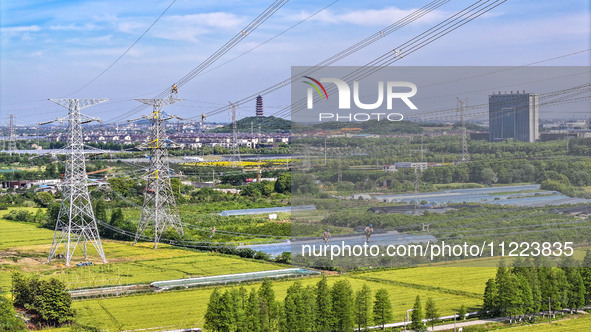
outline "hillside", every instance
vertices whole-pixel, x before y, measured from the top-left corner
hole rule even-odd
[[[237,126],[238,133],[251,133],[251,124],[254,131],[256,134],[258,131],[258,127],[260,124],[262,133],[289,133],[291,129],[292,125],[292,121],[287,120],[280,118],[272,116],[266,117],[248,117],[241,119],[236,122]],[[216,133],[232,133],[232,123],[224,126],[210,131]]]

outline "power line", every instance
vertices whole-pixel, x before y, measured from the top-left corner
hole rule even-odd
[[[117,58],[105,69],[99,74],[87,83],[80,88],[68,94],[68,96],[75,94],[82,90],[94,82],[104,74],[110,69],[124,56],[145,36],[148,32],[165,14],[174,3],[177,0],[173,0],[169,5],[156,19],[129,47]]]
[[[244,28],[200,64],[184,76],[175,82],[177,87],[182,87],[191,80],[210,66],[216,61],[229,51],[256,29],[290,0],[276,0]],[[115,122],[137,113],[145,109],[147,106],[139,106],[107,122]],[[155,98],[163,98],[169,93],[169,89],[167,88],[156,95]]]
[[[327,66],[336,62],[372,44],[377,41],[417,20],[448,2],[450,0],[435,0],[420,8],[408,15],[385,28],[373,34],[345,49],[322,61],[315,65],[314,68]],[[259,95],[263,95],[268,94],[288,85],[293,81],[298,79],[302,76],[312,74],[316,70],[312,69],[292,76],[265,89],[259,91],[234,103],[239,106],[251,101]],[[216,109],[209,113],[208,116],[216,115],[230,109],[227,105]]]
[[[488,0],[484,1],[480,0],[461,10],[455,14],[413,38],[389,51],[365,65],[344,76],[341,80],[348,81],[359,81],[419,50],[437,40],[452,32],[506,2],[508,0]],[[282,116],[288,116],[291,108],[291,115],[305,108],[307,101],[305,98],[291,104],[291,106],[277,112],[273,115]],[[335,93],[337,88],[332,84],[328,89],[331,93]],[[314,99],[320,99],[317,95]]]

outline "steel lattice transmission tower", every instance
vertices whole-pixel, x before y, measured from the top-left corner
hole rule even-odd
[[[172,146],[166,135],[166,121],[174,118],[183,120],[176,116],[168,114],[162,111],[163,107],[180,101],[180,99],[171,98],[159,99],[136,99],[138,102],[153,106],[153,111],[148,115],[140,119],[148,119],[152,122],[150,139],[147,146],[150,150],[150,162],[147,177],[147,185],[144,192],[144,203],[137,230],[135,237],[134,245],[136,244],[148,226],[153,227],[154,233],[154,249],[156,249],[163,232],[168,228],[171,227],[181,234],[184,234],[182,225],[171,186],[170,177],[171,172],[169,167],[168,156],[168,148]]]
[[[236,105],[230,102],[229,103],[232,109],[232,133],[231,150],[230,163],[230,167],[235,168],[242,168],[241,158],[239,149],[238,138],[237,126],[236,115]]]
[[[11,114],[9,117],[9,135],[7,151],[16,151],[16,136],[15,132],[14,115]]]
[[[467,140],[467,132],[464,114],[465,107],[467,104],[467,99],[463,100],[457,97],[457,110],[460,116],[461,132],[461,146],[462,152],[461,161],[464,162],[468,161],[469,159]]]
[[[70,264],[73,254],[80,241],[82,242],[84,257],[87,258],[87,241],[92,244],[103,261],[107,262],[103,250],[88,190],[88,180],[86,170],[84,148],[81,125],[98,119],[89,117],[80,113],[81,109],[107,101],[109,99],[49,99],[53,102],[68,109],[68,116],[55,121],[68,121],[69,129],[68,145],[64,149],[67,155],[65,166],[65,174],[61,184],[62,194],[62,201],[48,258],[48,262],[55,256],[61,244],[65,243],[65,253],[66,265]],[[54,121],[44,123],[46,124]]]

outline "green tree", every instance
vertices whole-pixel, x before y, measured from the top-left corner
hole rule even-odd
[[[436,324],[439,320],[439,314],[436,307],[434,300],[430,297],[429,297],[426,302],[425,307],[425,318],[429,320],[430,323],[433,331],[434,328],[434,324]]]
[[[260,309],[260,305],[257,291],[253,288],[250,292],[246,306],[246,311],[247,313],[245,321],[245,327],[244,331],[261,332]]]
[[[516,275],[510,273],[508,268],[502,266],[498,268],[496,279],[496,283],[498,291],[497,296],[497,302],[500,313],[509,315],[511,317],[518,315],[523,314],[523,289],[518,286],[520,286]]]
[[[270,279],[265,279],[262,284],[258,292],[260,305],[261,329],[263,332],[276,330],[279,317],[279,306],[275,299],[275,294],[272,288],[272,283]]]
[[[282,327],[282,331],[290,331],[305,332],[311,330],[314,319],[314,313],[312,303],[311,294],[309,289],[303,287],[300,281],[297,281],[288,288],[286,297],[284,303],[284,317]]]
[[[236,331],[243,331],[246,319],[246,313],[245,309],[246,304],[245,291],[244,286],[239,288],[234,288],[228,291],[232,315],[231,321],[233,322],[231,330]]]
[[[46,177],[53,178],[57,177],[58,175],[57,167],[56,166],[54,162],[47,164],[47,165],[44,172]]]
[[[47,207],[53,202],[54,198],[52,194],[48,192],[44,192],[40,191],[35,194],[33,201],[40,207],[45,208]]]
[[[384,289],[380,289],[376,292],[375,296],[373,308],[373,315],[374,323],[382,326],[382,330],[386,329],[385,328],[385,324],[393,319],[392,304],[389,297],[389,293]]]
[[[332,311],[332,301],[330,288],[329,288],[326,275],[323,275],[321,280],[317,284],[315,289],[316,307],[317,308],[315,320],[315,329],[318,331],[329,331],[332,325],[333,316]]]
[[[104,222],[108,222],[106,210],[106,204],[104,200],[102,199],[98,199],[95,204],[94,209],[95,218],[99,220]]]
[[[235,308],[230,290],[226,290],[220,297],[218,306],[219,306],[219,331],[229,332],[235,330],[236,326],[235,315]]]
[[[41,281],[39,284],[39,290],[37,295],[35,296],[33,305],[35,309],[43,319],[48,323],[55,326],[70,321],[74,315],[71,305],[72,301],[64,283],[56,279],[53,278],[48,281]]]
[[[3,296],[0,296],[0,331],[27,331],[26,326],[23,320],[16,316],[16,312],[11,301],[7,298]]]
[[[498,180],[497,175],[492,168],[484,168],[483,170],[482,168],[481,178],[483,182],[489,185],[493,185],[492,184],[497,182]]]
[[[489,312],[493,314],[498,313],[498,292],[496,282],[494,278],[490,278],[486,283],[484,294],[483,304],[482,309],[484,313]]]
[[[413,309],[411,317],[411,328],[416,331],[424,331],[425,329],[425,325],[423,321],[424,315],[423,317],[423,312],[421,300],[419,295],[417,295],[413,308]]]
[[[43,223],[43,227],[51,229],[55,229],[59,212],[61,205],[59,202],[54,202],[48,206],[46,216],[46,220],[44,224]]]
[[[110,224],[116,227],[119,225],[121,225],[123,223],[124,219],[123,213],[121,208],[118,208],[114,209],[111,215],[110,222]]]
[[[291,190],[291,172],[287,172],[280,175],[279,175],[274,185],[274,190],[279,193],[289,193]]]
[[[34,298],[37,291],[36,287],[35,287],[37,283],[32,281],[33,278],[29,278],[22,274],[23,273],[15,272],[12,275],[12,293],[14,300],[14,306],[21,308],[25,308],[33,304]]]
[[[591,304],[591,249],[587,249],[585,258],[584,258],[580,272],[586,290],[585,301],[586,304]]]
[[[332,301],[333,317],[335,318],[333,321],[333,329],[337,331],[351,331],[354,327],[354,304],[353,291],[348,280],[338,280],[333,286],[331,291]]]
[[[371,296],[371,290],[365,283],[362,288],[356,292],[355,299],[355,322],[357,325],[359,331],[362,328],[367,329],[371,320],[371,309],[372,305]]]
[[[566,305],[572,310],[580,308],[585,305],[585,300],[586,290],[584,282],[579,269],[575,267],[564,267],[563,269],[565,272],[568,285],[567,290],[567,301]]]
[[[204,325],[207,330],[216,331],[221,331],[221,314],[220,310],[221,310],[220,304],[221,300],[221,296],[219,288],[215,288],[210,295],[209,301],[207,305],[207,309],[205,315],[205,325]]]
[[[465,320],[466,318],[467,310],[464,304],[462,304],[458,312],[458,315],[461,320]]]

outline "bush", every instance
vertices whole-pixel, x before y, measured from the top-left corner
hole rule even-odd
[[[54,278],[47,280],[40,281],[37,277],[27,277],[19,273],[14,273],[12,277],[12,287],[15,300],[15,306],[28,310],[39,315],[42,322],[55,326],[64,323],[69,322],[75,314],[71,308],[71,296],[67,291],[64,283]]]
[[[11,301],[7,298],[3,296],[0,296],[0,331],[26,331],[26,327],[24,321],[16,316],[16,312]]]
[[[254,254],[254,259],[265,260],[269,260],[271,259],[269,254],[266,253],[261,251],[257,251],[255,255]]]
[[[8,214],[3,217],[8,220],[27,222],[33,222],[34,220],[34,216],[32,213],[25,210],[11,210]]]

